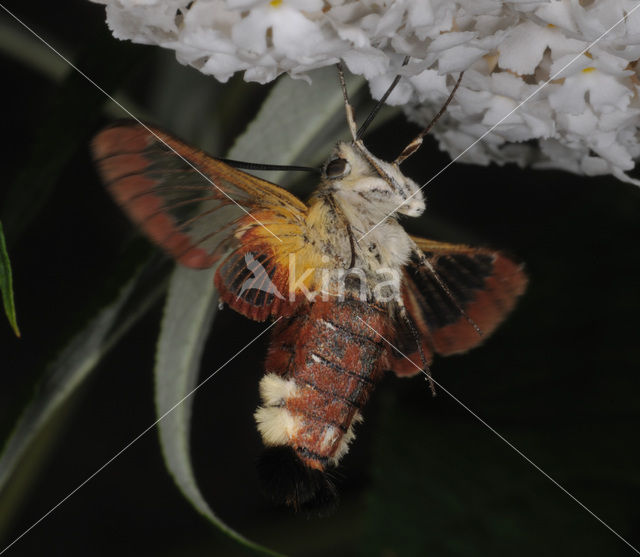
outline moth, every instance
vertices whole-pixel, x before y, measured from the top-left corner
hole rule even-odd
[[[419,217],[426,209],[421,187],[401,172],[400,163],[417,150],[433,122],[416,137],[393,162],[385,162],[371,153],[360,139],[366,124],[358,130],[339,67],[351,140],[338,142],[322,169],[319,185],[306,202],[274,184],[251,175],[221,159],[216,159],[160,130],[134,121],[119,122],[101,131],[92,142],[93,157],[106,188],[130,219],[174,260],[190,268],[205,269],[217,265],[214,281],[222,301],[241,314],[255,321],[275,320],[260,388],[261,403],[254,416],[265,447],[258,471],[265,490],[275,502],[306,511],[334,506],[338,496],[329,475],[348,451],[363,407],[379,378],[387,370],[409,377],[429,368],[435,354],[446,355],[464,352],[483,342],[509,313],[528,282],[522,266],[501,253],[487,249],[440,242],[408,235],[399,221],[400,217]],[[435,120],[442,114],[459,84],[459,79]]]

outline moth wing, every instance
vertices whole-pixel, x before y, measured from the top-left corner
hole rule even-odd
[[[384,364],[384,369],[391,369],[400,377],[415,375],[423,369],[425,364],[423,356],[428,366],[432,363],[434,351],[428,328],[422,314],[420,304],[420,293],[406,270],[403,273],[401,289],[401,296],[407,316],[403,318],[400,308],[393,317],[394,347],[387,351],[387,359]],[[420,342],[420,348],[418,348],[418,342]]]
[[[92,141],[92,152],[100,174],[109,192],[130,218],[148,237],[182,265],[197,269],[210,268],[226,253],[232,250],[216,271],[215,283],[220,290],[222,299],[234,309],[253,319],[264,320],[270,315],[289,312],[287,273],[281,268],[289,254],[303,250],[307,258],[312,257],[303,241],[306,225],[307,206],[297,198],[276,185],[247,174],[224,163],[158,129],[127,121],[118,123],[100,132]]]
[[[411,237],[432,267],[419,264],[415,259],[406,266],[402,293],[404,305],[422,340],[425,351],[431,358],[432,354],[448,355],[465,352],[483,342],[509,314],[526,288],[527,278],[522,265],[515,262],[500,252],[461,245],[444,243],[417,237]],[[406,360],[393,368],[400,375],[409,375],[419,371]],[[446,285],[448,292],[441,286],[440,281]],[[416,350],[410,357],[415,360]],[[474,325],[480,329],[480,335]]]

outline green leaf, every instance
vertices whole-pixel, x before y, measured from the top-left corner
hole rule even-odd
[[[160,440],[166,464],[180,490],[198,511],[213,522],[226,534],[247,546],[262,549],[227,526],[214,514],[198,488],[191,463],[189,449],[190,425],[193,397],[189,395],[197,385],[200,358],[210,326],[217,309],[217,296],[214,290],[212,273],[182,269],[174,273],[171,280],[157,353],[155,381],[157,414],[160,420],[158,425]]]
[[[11,326],[15,332],[16,336],[20,337],[20,333],[17,322],[14,299],[12,274],[8,251],[7,251],[2,224],[0,221],[0,290],[2,294],[3,303],[5,312]]]
[[[198,487],[192,467],[189,444],[192,397],[187,397],[197,385],[200,360],[212,321],[217,311],[217,296],[213,286],[213,271],[195,271],[177,267],[172,278],[158,345],[155,373],[156,399],[156,413],[161,419],[158,424],[161,445],[166,464],[180,490],[196,509],[222,531],[249,548],[269,554],[275,553],[245,538],[222,521],[208,505]],[[276,84],[255,119],[229,152],[229,158],[280,164],[292,164],[313,146],[320,158],[326,157],[336,138],[335,132],[320,143],[317,137],[334,122],[344,123],[342,98],[334,68],[328,68],[311,73],[314,84],[283,78]],[[283,176],[272,172],[267,177],[272,181],[277,181]],[[360,88],[362,81],[352,80]]]
[[[14,20],[2,20],[0,24],[0,52],[5,56],[18,61],[25,66],[55,81],[62,81],[73,69],[41,41],[22,27],[18,26]]]
[[[237,140],[229,154],[229,158],[248,160],[252,162],[278,164],[288,164],[299,163],[309,166],[319,163],[327,158],[337,139],[349,137],[344,112],[344,104],[335,68],[331,67],[311,72],[312,84],[284,77],[278,82],[261,108],[256,118]],[[352,98],[364,87],[365,83],[362,79],[349,75],[346,80]],[[261,174],[271,182],[280,183],[286,172],[270,172]]]
[[[0,492],[5,488],[11,475],[25,451],[33,439],[54,413],[66,400],[99,361],[106,350],[105,341],[123,306],[128,299],[133,289],[135,280],[131,279],[122,289],[116,298],[97,315],[67,346],[48,369],[32,401],[24,411],[4,448],[0,462]]]
[[[126,278],[104,307],[89,322],[84,324],[47,369],[33,396],[4,445],[0,458],[0,508],[14,508],[21,498],[20,488],[30,483],[23,476],[32,474],[37,466],[33,461],[41,457],[40,445],[48,443],[43,434],[48,426],[59,417],[65,405],[83,382],[96,367],[105,355],[118,341],[159,299],[166,289],[166,281],[157,281],[157,269],[153,274],[153,286],[139,280],[143,273],[144,266],[138,265],[135,271]],[[0,532],[7,527],[6,522],[12,518],[8,513],[0,513]],[[129,258],[125,253],[126,265],[131,270]],[[108,283],[106,287],[111,293],[114,287]],[[135,245],[133,251],[140,256],[140,251]],[[137,282],[143,282],[142,286],[136,288]]]

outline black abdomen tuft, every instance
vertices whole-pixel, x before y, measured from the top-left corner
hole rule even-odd
[[[325,472],[306,466],[291,446],[277,446],[268,448],[263,452],[258,465],[258,474],[263,490],[276,504],[288,506],[295,510],[310,513],[323,515],[331,513],[337,505],[338,497],[334,486]]]

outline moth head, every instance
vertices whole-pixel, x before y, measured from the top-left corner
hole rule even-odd
[[[323,167],[323,180],[325,187],[352,204],[366,203],[373,209],[377,209],[387,213],[397,213],[415,217],[421,215],[425,209],[425,201],[421,190],[417,183],[404,175],[400,170],[398,164],[384,161],[375,156],[359,141],[349,143],[341,141]]]

